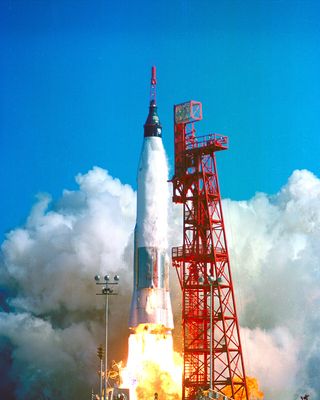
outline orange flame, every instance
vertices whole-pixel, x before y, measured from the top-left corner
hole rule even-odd
[[[183,360],[181,355],[173,350],[173,341],[171,333],[165,332],[162,327],[150,324],[146,325],[142,324],[137,328],[135,332],[129,336],[129,348],[127,365],[124,367],[119,366],[119,370],[121,383],[121,387],[130,389],[130,400],[149,400],[155,398],[155,393],[157,393],[159,399],[174,400],[181,400],[182,382]],[[264,394],[259,389],[259,385],[256,378],[247,376],[246,380],[248,391],[248,396],[250,400],[263,400]],[[223,390],[224,395],[231,398],[232,394],[231,385]],[[244,400],[243,392],[239,392],[235,395],[234,400]],[[235,385],[240,380],[234,379]]]
[[[120,371],[122,386],[130,389],[130,400],[149,400],[154,398],[156,392],[160,399],[177,400],[181,399],[182,375],[182,356],[173,351],[173,342],[171,333],[164,332],[157,325],[140,325],[134,333],[129,336],[129,349],[127,365]]]

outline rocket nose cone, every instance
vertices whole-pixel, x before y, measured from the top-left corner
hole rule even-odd
[[[157,137],[162,137],[162,129],[158,114],[157,113],[157,106],[155,100],[150,100],[149,113],[146,122],[144,126],[144,137],[156,136]]]

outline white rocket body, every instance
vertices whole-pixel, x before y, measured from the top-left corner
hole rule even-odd
[[[166,157],[161,136],[161,127],[157,112],[155,101],[150,102],[150,111],[144,129],[144,139],[139,163],[137,179],[137,216],[134,239],[134,284],[129,323],[129,327],[134,330],[141,324],[147,325],[145,329],[169,331],[173,329],[173,320],[169,288],[169,260],[167,254],[167,233],[168,171]]]

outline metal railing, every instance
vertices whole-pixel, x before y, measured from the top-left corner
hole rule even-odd
[[[208,135],[197,137],[188,137],[186,141],[186,150],[205,147],[208,146],[208,147],[213,145],[220,148],[228,148],[228,137],[224,135],[214,133]],[[179,143],[176,144],[180,144],[180,141]]]
[[[199,255],[205,255],[209,256],[213,255],[212,246],[195,246],[189,245],[191,246],[185,246],[173,247],[172,250],[172,258],[179,258],[196,254]],[[226,254],[226,250],[221,247],[217,247],[216,249],[215,247],[215,252],[217,255],[221,255]]]

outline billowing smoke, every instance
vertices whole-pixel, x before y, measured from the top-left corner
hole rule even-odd
[[[86,174],[77,176],[78,191],[64,191],[59,201],[53,203],[48,195],[40,196],[24,226],[11,231],[2,245],[0,284],[5,297],[0,315],[0,369],[2,376],[0,387],[1,399],[89,399],[91,387],[98,387],[96,347],[103,341],[103,298],[94,294],[98,291],[92,278],[98,271],[102,276],[106,273],[120,275],[119,295],[110,298],[110,357],[118,360],[126,358],[128,333],[127,324],[132,285],[133,234],[136,210],[136,196],[132,188],[111,177],[105,170],[95,168]],[[273,196],[258,194],[250,200],[241,202],[225,200],[223,205],[239,316],[241,325],[247,373],[258,378],[266,398],[274,400],[290,400],[306,392],[312,394],[312,400],[320,400],[320,341],[318,332],[320,325],[320,180],[308,171],[295,171],[280,192]],[[181,244],[181,207],[171,206],[169,212],[169,246]],[[181,297],[176,279],[171,279],[175,313],[179,318]]]
[[[7,353],[10,346],[9,368],[3,368],[6,373],[6,380],[16,387],[16,399],[87,399],[97,382],[98,359],[96,355],[96,347],[103,342],[103,297],[94,295],[98,291],[93,278],[96,273],[112,275],[116,273],[120,275],[119,296],[110,296],[110,322],[114,328],[110,330],[110,356],[119,359],[126,353],[128,312],[132,283],[132,243],[130,239],[135,222],[136,200],[134,191],[127,185],[123,185],[100,168],[95,168],[84,175],[79,175],[76,179],[80,189],[76,191],[64,191],[60,200],[55,205],[47,195],[40,196],[24,227],[11,231],[2,246],[1,286],[5,288],[7,297],[7,312],[0,313],[0,335],[5,340],[1,345],[3,352]]]
[[[249,374],[257,376],[268,399],[290,399],[299,398],[298,394],[309,392],[312,399],[320,399],[320,376],[319,372],[320,350],[319,330],[320,322],[320,180],[310,172],[304,170],[293,172],[288,182],[277,195],[271,196],[260,193],[248,201],[238,202],[227,200],[223,203],[227,222],[227,234],[231,251],[231,258],[241,323],[243,342],[246,351],[247,367]]]

